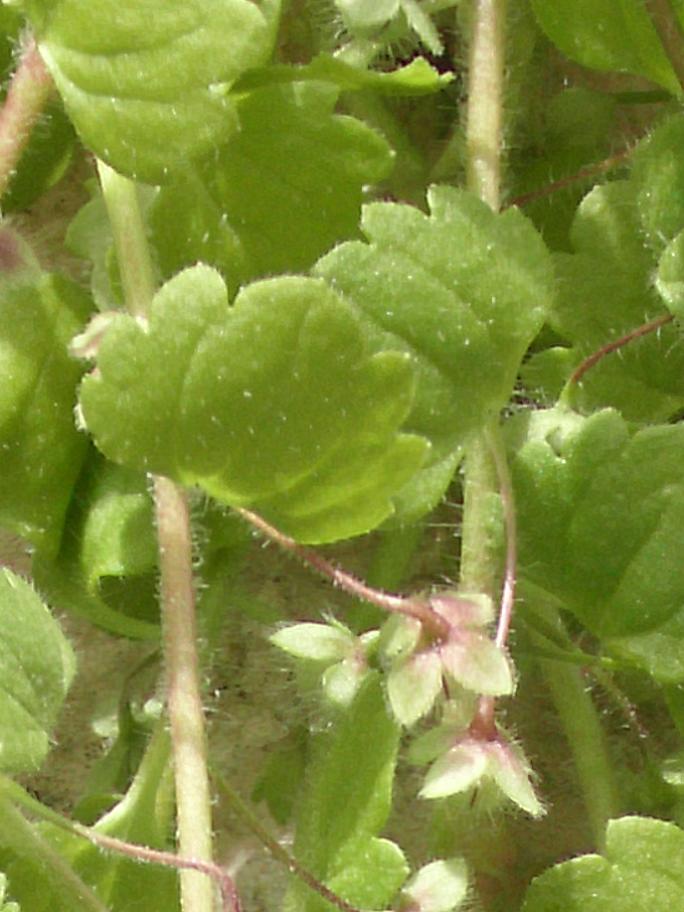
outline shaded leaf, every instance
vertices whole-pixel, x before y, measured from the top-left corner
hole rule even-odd
[[[31,771],[38,767],[48,752],[50,735],[75,671],[75,657],[58,625],[29,584],[6,568],[0,574],[0,770],[7,772]]]

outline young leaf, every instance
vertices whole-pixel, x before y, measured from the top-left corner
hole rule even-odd
[[[392,512],[390,496],[415,473],[425,458],[427,444],[421,437],[397,433],[411,405],[413,390],[412,364],[406,355],[391,351],[368,357],[360,324],[350,307],[319,280],[288,277],[258,283],[244,289],[229,308],[224,284],[217,272],[200,264],[174,277],[155,297],[148,328],[129,317],[121,317],[110,329],[99,350],[98,375],[85,378],[80,393],[85,421],[103,452],[115,461],[201,487],[222,502],[257,509],[290,535],[313,542],[339,539],[370,530]]]
[[[627,817],[609,822],[604,853],[600,855],[586,855],[557,865],[536,878],[528,889],[522,912],[608,912],[642,912],[646,901],[650,912],[669,912],[684,903],[684,877],[680,863],[684,845],[684,833],[674,824],[660,820],[636,817]]]
[[[521,213],[511,208],[499,216],[471,194],[448,187],[433,187],[429,192],[430,217],[411,206],[393,203],[377,203],[366,206],[361,224],[369,243],[347,242],[320,260],[314,270],[359,307],[366,316],[372,345],[377,349],[395,348],[412,354],[418,364],[418,384],[415,402],[406,427],[429,438],[433,444],[431,467],[445,458],[508,401],[522,357],[541,325],[553,293],[550,258],[539,236]],[[426,510],[443,491],[449,477],[437,476],[438,490],[432,485],[422,494]],[[411,487],[422,482],[420,475]]]
[[[249,94],[237,103],[241,131],[228,143],[183,172],[162,189],[150,213],[153,241],[165,277],[199,260],[222,270],[232,288],[257,277],[306,270],[336,242],[357,235],[363,187],[387,176],[392,166],[392,153],[382,137],[357,120],[334,113],[339,91],[332,85],[316,82],[268,87]]]
[[[388,716],[379,676],[371,671],[366,677],[349,709],[332,729],[318,736],[314,745],[314,758],[298,817],[294,849],[299,860],[318,877],[354,904],[371,909],[385,909],[407,875],[406,863],[396,846],[376,837],[387,819],[391,804],[391,790],[399,740],[399,726]],[[297,881],[292,885],[284,906],[286,912],[329,912],[329,905]]]
[[[514,462],[514,481],[519,514],[520,575],[560,600],[606,647],[642,665],[660,680],[681,680],[684,675],[681,653],[683,626],[681,594],[684,589],[684,570],[678,550],[684,515],[684,493],[681,470],[684,447],[684,425],[653,426],[633,433],[617,413],[606,409],[583,421],[562,412],[532,414],[525,420],[527,439],[517,451]]]
[[[149,183],[161,183],[189,160],[222,142],[236,129],[236,114],[229,93],[230,84],[247,68],[265,63],[271,52],[278,20],[279,0],[192,0],[171,6],[163,0],[138,0],[114,3],[109,0],[29,0],[26,5],[43,56],[72,120],[85,143],[116,170]]]
[[[82,369],[67,355],[67,344],[86,319],[90,306],[88,298],[76,285],[63,279],[40,273],[10,230],[5,228],[0,236],[0,370],[4,380],[0,393],[0,523],[40,547],[52,552],[56,551],[69,499],[85,453],[86,439],[76,431],[73,418],[75,389]]]
[[[532,7],[541,26],[554,43],[569,57],[585,66],[601,70],[625,71],[643,76],[663,86],[675,95],[681,94],[681,88],[643,3],[638,0],[532,0]]]
[[[59,627],[29,584],[6,568],[0,574],[0,770],[6,772],[30,771],[38,767],[48,752],[50,735],[75,670],[75,657]]]
[[[408,902],[409,907],[413,907],[419,912],[448,912],[459,907],[466,898],[468,887],[468,878],[465,862],[459,858],[435,861],[424,866],[413,876],[402,891],[402,895]]]

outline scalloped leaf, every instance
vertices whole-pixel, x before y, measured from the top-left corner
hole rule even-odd
[[[164,0],[124,0],[115,4],[107,0],[30,0],[27,5],[41,54],[54,79],[68,113],[86,145],[118,171],[140,180],[159,184],[189,160],[215,147],[236,129],[237,121],[233,102],[229,95],[230,84],[247,68],[265,63],[272,51],[279,14],[279,0],[192,0],[170,5]]]
[[[521,912],[642,912],[647,906],[650,912],[668,912],[684,904],[684,876],[680,861],[684,848],[684,833],[674,824],[660,820],[636,817],[625,817],[608,823],[605,851],[602,855],[590,854],[564,862],[548,870],[534,880],[527,892]]]
[[[113,323],[100,348],[97,374],[87,376],[81,387],[81,404],[85,421],[99,448],[111,459],[141,470],[162,474],[188,485],[198,485],[218,500],[231,505],[254,507],[294,537],[313,542],[336,540],[369,531],[393,512],[390,497],[420,468],[429,447],[423,438],[397,432],[411,406],[414,384],[410,357],[393,351],[367,356],[362,330],[350,307],[318,279],[287,277],[256,283],[243,290],[230,308],[224,283],[217,272],[200,264],[171,279],[154,298],[148,327],[124,315]]]
[[[518,429],[526,434],[514,458],[513,471],[519,514],[520,575],[562,602],[609,649],[645,667],[657,677],[666,680],[681,679],[682,594],[684,590],[684,567],[678,553],[684,517],[684,486],[681,469],[684,452],[684,425],[655,426],[634,432],[616,412],[607,409],[586,419],[559,410],[528,415]]]
[[[524,352],[540,329],[554,292],[551,262],[547,250],[531,223],[515,208],[496,215],[471,193],[449,187],[432,187],[428,194],[430,216],[411,206],[397,203],[375,203],[363,208],[362,229],[369,242],[346,242],[321,259],[313,271],[358,306],[367,319],[369,337],[375,350],[393,349],[411,353],[418,363],[418,383],[415,402],[405,427],[432,440],[432,461],[400,496],[408,497],[438,462],[455,453],[472,432],[477,431],[508,402]],[[431,507],[447,485],[451,475],[438,473],[432,484],[427,484],[420,497],[424,510]]]

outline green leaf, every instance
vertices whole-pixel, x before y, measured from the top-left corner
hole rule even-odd
[[[148,328],[123,315],[112,325],[99,351],[99,375],[86,377],[81,388],[81,403],[86,422],[101,450],[114,460],[142,470],[167,475],[184,484],[197,484],[221,502],[257,509],[285,531],[303,540],[322,541],[343,538],[370,530],[393,512],[389,497],[419,468],[427,453],[424,439],[397,433],[412,402],[413,374],[409,357],[392,351],[368,357],[359,323],[351,308],[319,280],[289,277],[260,282],[244,289],[229,308],[224,284],[215,270],[199,265],[170,280],[154,298]]]
[[[523,912],[628,912],[642,912],[647,906],[650,912],[668,912],[684,903],[684,877],[680,862],[684,848],[684,833],[672,823],[648,818],[626,817],[608,822],[605,851],[602,855],[586,855],[557,865],[536,878],[529,887],[523,907]]]
[[[342,15],[344,22],[351,32],[361,32],[374,31],[383,27],[398,13],[400,6],[400,0],[335,0],[335,4]]]
[[[421,868],[411,879],[402,891],[402,895],[415,905],[417,912],[448,912],[459,907],[466,898],[468,887],[467,868],[462,858],[434,861]]]
[[[79,481],[66,518],[65,530],[59,551],[55,556],[39,551],[34,555],[32,573],[37,584],[56,606],[80,616],[115,634],[144,639],[157,639],[159,635],[157,585],[157,545],[153,519],[152,501],[144,474],[105,461],[93,450]]]
[[[54,79],[69,115],[87,146],[118,171],[140,180],[159,184],[190,159],[205,152],[226,139],[237,127],[236,115],[229,91],[231,83],[247,68],[265,63],[272,51],[279,10],[279,0],[191,0],[170,6],[163,0],[129,0],[115,4],[107,0],[31,0],[27,5],[42,55]]]
[[[418,362],[418,385],[414,405],[405,427],[428,438],[433,442],[432,459],[426,471],[455,452],[471,433],[478,430],[507,403],[524,353],[541,326],[553,293],[551,265],[546,248],[530,223],[514,208],[497,215],[472,194],[449,187],[433,187],[428,194],[430,217],[411,206],[393,203],[374,203],[365,208],[361,225],[369,243],[345,242],[317,263],[314,271],[357,305],[366,317],[372,345],[379,350],[391,348],[410,353]],[[422,494],[424,511],[442,494],[450,476],[438,472],[434,485],[426,485]],[[425,480],[420,475],[400,496],[409,498],[413,489]]]
[[[278,83],[304,82],[308,80],[333,83],[345,92],[371,90],[380,95],[401,96],[420,95],[439,91],[454,79],[453,73],[440,73],[423,57],[417,57],[407,64],[387,72],[360,68],[329,54],[319,54],[309,63],[302,65],[273,64],[267,67],[250,70],[240,78],[235,86],[235,92],[248,91]]]
[[[40,273],[30,261],[24,268],[27,255],[9,229],[3,229],[1,237],[0,280],[0,373],[4,379],[0,393],[0,523],[40,547],[54,552],[57,548],[68,503],[85,452],[86,440],[75,428],[73,413],[76,386],[82,369],[67,355],[67,344],[85,320],[90,307],[89,299],[76,285],[61,278]]]
[[[640,240],[644,240],[656,255],[660,255],[666,246],[684,227],[684,164],[676,152],[680,143],[684,141],[684,117],[679,113],[664,120],[635,150],[632,160],[632,181],[636,190],[636,202],[641,228]]]
[[[643,76],[663,86],[675,95],[681,95],[681,87],[662,46],[645,6],[638,0],[532,0],[532,7],[541,27],[556,45],[569,57],[587,67],[605,71],[624,71]]]
[[[4,772],[28,771],[39,767],[48,752],[50,735],[75,670],[75,660],[72,650],[57,624],[29,584],[6,568],[0,571],[0,698],[0,770]]]
[[[633,432],[616,412],[606,410],[584,420],[561,411],[531,414],[522,422],[527,436],[515,455],[513,470],[519,517],[520,574],[566,606],[607,648],[644,666],[661,680],[681,679],[682,593],[684,589],[684,568],[677,555],[684,514],[684,489],[680,470],[684,453],[684,425],[656,426]]]
[[[547,351],[533,358],[522,373],[526,380],[536,371],[536,383],[542,383],[560,367],[568,372],[585,358],[639,326],[665,313],[664,307],[653,286],[653,276],[657,266],[656,256],[644,240],[642,212],[639,202],[640,182],[631,180],[615,182],[595,188],[585,197],[578,210],[571,231],[574,254],[559,253],[555,257],[560,293],[548,320],[555,332],[572,346],[572,350]],[[628,420],[650,422],[666,420],[684,406],[684,350],[678,345],[679,331],[672,326],[664,326],[657,333],[653,332],[604,357],[583,376],[580,384],[568,391],[576,408],[590,412],[604,406],[617,407]],[[543,360],[543,370],[539,371],[539,359]]]
[[[363,187],[386,177],[392,167],[392,154],[382,137],[357,120],[334,113],[339,91],[333,86],[318,82],[276,86],[256,91],[239,101],[240,132],[227,144],[162,189],[150,213],[153,241],[165,277],[199,260],[222,270],[232,289],[255,277],[306,270],[336,242],[357,235]]]
[[[387,818],[391,805],[391,791],[399,740],[399,726],[388,717],[379,675],[371,672],[365,679],[349,709],[330,730],[319,735],[314,742],[314,755],[298,818],[294,848],[297,858],[317,877],[332,887],[334,883],[344,898],[365,908],[380,909],[386,907],[406,876],[406,863],[395,845],[376,838]],[[296,881],[292,886],[285,902],[285,912],[322,912],[332,907],[300,883]]]

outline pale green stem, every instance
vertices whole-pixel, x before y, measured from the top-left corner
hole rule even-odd
[[[0,196],[4,195],[31,135],[31,131],[40,117],[53,88],[52,79],[45,66],[33,38],[29,37],[22,50],[19,64],[12,78],[6,98],[0,112]]]
[[[5,792],[5,789],[0,789],[0,827],[2,831],[2,844],[22,857],[36,860],[46,878],[50,882],[53,895],[75,912],[108,912],[106,907],[95,894],[78,876],[67,862],[23,815],[19,812]]]
[[[190,520],[184,491],[168,479],[155,476],[154,483],[161,580],[161,609],[166,677],[166,694],[171,733],[177,813],[177,841],[180,854],[199,863],[212,864],[211,794],[207,767],[205,723],[201,697],[193,580]],[[134,314],[144,316],[149,309],[154,292],[154,276],[135,184],[102,163],[97,162],[103,193],[110,217],[127,308]],[[182,912],[212,912],[214,890],[209,878],[196,870],[185,869],[180,872]]]
[[[496,212],[500,207],[501,157],[503,106],[506,0],[472,0],[470,48],[468,69],[469,77],[466,135],[467,162],[466,166],[467,186]]]
[[[211,794],[207,769],[207,748],[200,686],[189,517],[186,497],[183,491],[169,479],[157,476],[155,480],[155,498],[160,561],[164,651],[167,677],[167,698],[173,749],[177,812],[178,848],[181,855],[198,860],[212,862],[212,846]],[[213,907],[213,885],[206,876],[191,870],[181,871],[183,912],[209,912]]]
[[[113,234],[126,307],[130,313],[136,316],[143,316],[147,313],[155,291],[155,281],[149,253],[145,229],[140,209],[137,186],[134,182],[124,178],[102,161],[98,159],[97,167],[104,198]]]
[[[472,0],[470,8],[470,34],[466,123],[466,186],[497,213],[500,207],[501,159],[505,46],[506,0]],[[499,585],[499,531],[501,518],[501,460],[506,458],[493,449],[493,442],[498,441],[498,430],[492,421],[482,433],[474,438],[466,449],[464,503],[460,584],[462,590],[487,594],[495,603]],[[480,734],[493,739],[496,735],[494,698],[481,696],[472,725]],[[503,646],[508,632],[513,595],[504,591],[497,644]],[[505,510],[506,528],[515,563],[514,519],[509,521],[513,515],[512,490],[507,490],[509,501]],[[507,568],[506,580],[511,572],[513,579],[515,568]]]

